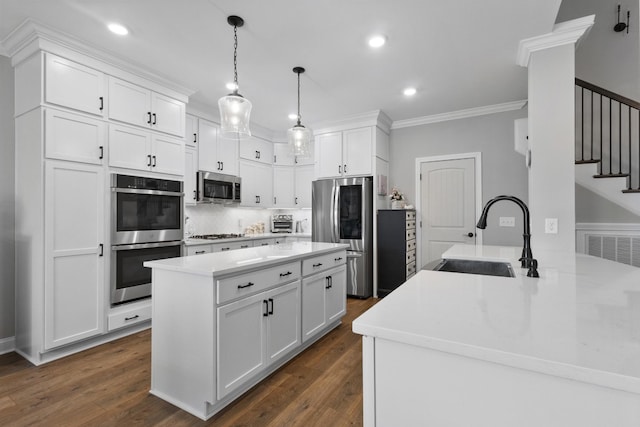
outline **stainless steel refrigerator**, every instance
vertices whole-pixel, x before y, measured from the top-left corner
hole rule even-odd
[[[373,285],[373,177],[355,177],[333,179],[317,180],[312,183],[312,242],[345,243],[351,245],[347,250],[347,295],[362,298],[372,297]]]

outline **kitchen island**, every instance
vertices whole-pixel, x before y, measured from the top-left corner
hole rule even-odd
[[[587,255],[535,251],[540,278],[529,278],[518,262],[521,248],[457,245],[443,254],[443,258],[511,262],[516,277],[501,277],[423,270],[353,322],[353,331],[363,336],[364,426],[417,425],[456,426],[640,426],[640,269]]]
[[[346,312],[346,244],[296,242],[145,262],[145,266],[152,268],[152,334],[151,393],[202,419],[206,420],[338,325]]]

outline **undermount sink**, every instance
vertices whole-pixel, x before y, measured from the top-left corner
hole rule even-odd
[[[444,259],[434,267],[434,271],[456,272],[461,273],[509,277],[516,277],[510,263],[506,262],[481,261],[475,260],[450,259]]]

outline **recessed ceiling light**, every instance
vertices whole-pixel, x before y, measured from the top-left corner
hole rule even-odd
[[[291,120],[297,120],[298,116],[296,113],[292,113],[288,115],[288,118]]]
[[[374,48],[378,48],[382,46],[386,43],[386,37],[382,35],[375,35],[370,38],[368,43],[370,44],[368,45]]]
[[[108,24],[108,29],[112,32],[118,35],[126,35],[129,33],[128,29],[124,26],[120,24],[114,23],[110,23],[112,24]]]
[[[411,96],[415,95],[417,91],[416,90],[415,88],[410,87],[405,89],[404,90],[403,92],[405,96]]]
[[[227,82],[226,87],[227,89],[232,91],[238,89],[236,83],[232,82],[228,83]]]

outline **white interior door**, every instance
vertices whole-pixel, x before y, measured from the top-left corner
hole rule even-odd
[[[445,160],[427,161],[420,163],[420,198],[422,231],[421,236],[421,266],[440,258],[443,253],[456,243],[474,244],[476,240],[476,213],[477,209],[476,186],[476,157]]]

